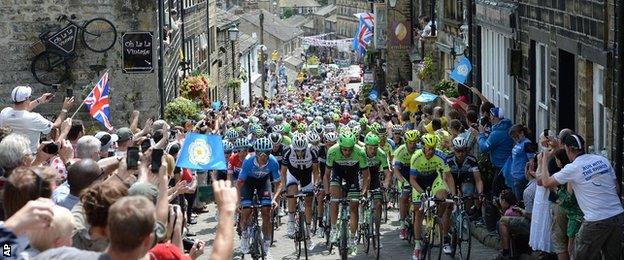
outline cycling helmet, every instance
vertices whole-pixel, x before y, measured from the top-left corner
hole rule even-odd
[[[418,130],[408,130],[404,135],[404,137],[407,142],[414,142],[418,141],[418,139],[420,134]]]
[[[359,119],[359,123],[361,126],[366,125],[369,123],[367,118],[365,117],[363,117]]]
[[[355,126],[351,128],[351,132],[356,135],[356,137],[360,135],[362,131],[361,127],[358,125]]]
[[[281,123],[283,120],[283,116],[280,114],[279,114],[274,117],[274,118],[276,122]]]
[[[400,125],[394,125],[392,128],[392,133],[402,133],[403,131],[403,127]]]
[[[268,138],[269,138],[271,142],[275,145],[277,144],[281,144],[283,139],[281,134],[274,132],[275,133],[271,133]]]
[[[233,145],[230,141],[226,140],[222,140],[223,148],[225,153],[231,153],[234,149]]]
[[[336,126],[332,123],[328,123],[330,124],[326,124],[324,128],[324,132],[335,132],[336,130]]]
[[[333,132],[328,132],[324,134],[324,135],[326,142],[330,142],[334,143],[338,140],[338,136],[337,133]]]
[[[310,132],[307,137],[308,137],[309,144],[310,143],[315,145],[319,143],[320,143],[320,139],[321,139],[319,135],[315,132]]]
[[[261,139],[257,139],[254,145],[254,150],[261,152],[267,152],[272,150],[273,146],[273,145],[269,139],[267,138],[259,138]]]
[[[358,127],[360,126],[358,122],[354,120],[352,120],[348,122],[347,125],[348,127],[353,128],[357,126]]]
[[[256,136],[257,137],[262,138],[260,137],[265,137],[266,135],[266,131],[263,129],[259,127],[258,127],[255,132]]]
[[[355,145],[357,141],[357,139],[355,135],[353,133],[349,132],[344,132],[346,133],[341,133],[339,139],[339,144],[341,148],[353,148]]]
[[[286,133],[287,134],[291,132],[291,125],[287,123],[284,123],[282,126],[282,132]]]
[[[369,127],[371,131],[371,132],[378,133],[379,133],[379,129],[383,128],[382,127],[381,124],[377,123],[379,122],[376,122],[372,123],[370,127]]]
[[[308,144],[306,136],[303,134],[298,134],[294,136],[291,144],[294,150],[302,150],[306,149]]]
[[[302,122],[296,126],[298,127],[297,128],[298,132],[302,133],[306,133],[305,132],[307,128],[306,124]]]
[[[462,149],[467,148],[467,145],[468,141],[465,137],[461,136],[458,136],[452,140],[453,148],[458,149]]]
[[[240,138],[236,140],[234,144],[234,148],[237,150],[245,149],[250,147],[249,141],[245,138]]]
[[[340,121],[340,115],[339,115],[336,113],[335,112],[332,116],[333,121],[337,122]]]
[[[324,131],[324,129],[321,125],[317,124],[318,125],[315,125],[312,129],[313,132],[319,135],[322,135]]]
[[[272,128],[272,132],[275,133],[281,133],[283,128],[284,127],[280,124],[281,125],[274,125]]]
[[[274,124],[276,123],[275,119],[271,118],[267,118],[269,119],[266,119],[266,123],[270,126],[276,125]]]
[[[228,129],[225,134],[227,139],[234,140],[239,136],[238,132],[234,129]]]
[[[437,144],[439,139],[435,134],[429,133],[422,136],[422,141],[425,147],[430,148],[435,148]]]
[[[372,132],[370,132],[365,136],[365,140],[364,141],[366,145],[374,146],[379,145],[380,141],[380,140],[379,136],[378,136]]]

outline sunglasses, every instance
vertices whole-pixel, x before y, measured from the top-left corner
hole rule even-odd
[[[354,149],[352,148],[341,148],[341,151],[346,152],[350,152]]]
[[[263,155],[268,156],[270,153],[270,151],[257,151],[255,152],[259,155]]]

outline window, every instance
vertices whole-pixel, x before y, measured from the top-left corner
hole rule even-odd
[[[542,133],[544,129],[549,129],[549,92],[548,69],[548,53],[546,45],[539,43],[535,43],[535,70],[536,104],[536,133]]]
[[[459,21],[463,21],[463,0],[445,0],[444,3],[444,16],[445,18],[454,20]]]
[[[196,5],[197,0],[183,0],[183,9],[186,9],[191,7],[195,5]]]
[[[195,65],[194,58],[194,54],[193,56],[194,50],[194,42],[192,38],[188,38],[190,39],[185,40],[184,45],[184,61],[187,62],[188,66],[188,69],[192,70],[195,68],[194,63]]]
[[[482,44],[481,49],[483,54],[482,65],[482,91],[485,97],[496,106],[503,108],[505,116],[513,120],[514,114],[513,92],[514,88],[514,81],[508,73],[506,69],[506,64],[508,57],[507,51],[510,47],[511,43],[510,39],[499,33],[489,29],[483,28],[481,35]]]
[[[607,116],[607,111],[605,106],[604,87],[604,67],[594,63],[593,68],[593,119],[594,151],[598,153],[602,153],[606,155],[608,153],[607,148],[608,141],[607,123],[608,125]]]

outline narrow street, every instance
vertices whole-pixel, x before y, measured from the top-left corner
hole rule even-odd
[[[405,241],[400,240],[398,236],[398,211],[389,211],[389,222],[386,224],[382,224],[381,230],[382,236],[381,238],[382,244],[381,258],[391,257],[393,260],[404,259],[411,259],[412,247]],[[197,234],[197,238],[206,241],[206,253],[198,259],[208,259],[212,249],[212,245],[216,228],[214,205],[209,205],[210,212],[198,215],[198,224],[191,226],[191,230]],[[297,259],[293,240],[286,237],[286,224],[282,224],[276,231],[275,235],[277,240],[271,249],[271,253],[274,259]],[[330,255],[324,243],[324,238],[315,237],[313,240],[317,244],[314,250],[309,253],[309,259],[319,260],[334,259],[340,259],[335,248]],[[477,240],[473,238],[470,259],[493,259],[497,254],[496,250],[486,247]],[[372,259],[372,256],[368,256],[364,253],[364,249],[361,244],[358,248],[358,255],[348,259]],[[236,238],[234,244],[234,259],[243,259],[238,248],[239,244],[238,238]],[[443,255],[442,259],[454,259],[446,255]],[[250,259],[249,254],[244,259]]]

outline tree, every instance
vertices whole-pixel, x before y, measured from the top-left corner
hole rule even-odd
[[[286,19],[294,15],[295,13],[294,9],[290,7],[287,7],[283,9],[283,15],[282,13],[283,19]]]

